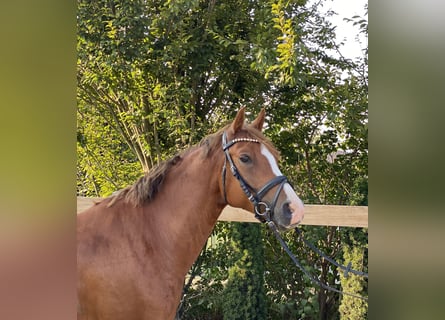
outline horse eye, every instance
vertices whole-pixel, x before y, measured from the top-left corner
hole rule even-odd
[[[241,155],[240,158],[239,158],[242,163],[249,163],[251,160],[249,156],[247,155]]]

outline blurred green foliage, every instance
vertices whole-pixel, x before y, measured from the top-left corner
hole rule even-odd
[[[105,196],[134,182],[136,178],[163,160],[188,147],[226,123],[243,104],[253,114],[265,106],[267,113],[266,133],[282,153],[281,168],[306,204],[368,205],[368,96],[367,49],[362,60],[352,61],[335,54],[339,49],[335,41],[335,30],[317,10],[316,5],[310,5],[304,0],[284,1],[141,1],[80,1],[78,5],[77,76],[77,194],[85,196]],[[318,288],[291,264],[290,260],[269,232],[257,225],[218,223],[204,250],[189,274],[190,284],[179,310],[182,319],[331,319],[362,317],[367,314],[367,306]],[[306,226],[302,228],[305,236],[333,258],[346,264],[351,260],[358,269],[367,269],[367,229],[361,229]],[[305,250],[295,233],[289,231],[284,236],[290,247],[310,270],[331,286],[367,296],[367,284],[360,279],[343,279],[336,270],[315,254]],[[358,23],[360,31],[367,35],[367,26],[362,19],[351,19],[351,23]]]

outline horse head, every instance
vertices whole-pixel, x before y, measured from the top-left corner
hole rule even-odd
[[[303,220],[304,213],[304,207],[302,202],[287,179],[281,172],[278,166],[279,154],[270,141],[263,136],[262,131],[265,118],[265,112],[263,108],[256,119],[250,124],[245,123],[245,111],[243,107],[238,112],[232,124],[225,129],[222,134],[222,148],[225,154],[225,160],[222,172],[222,185],[225,201],[230,205],[254,212],[256,217],[263,222],[273,221],[280,230],[290,230]]]

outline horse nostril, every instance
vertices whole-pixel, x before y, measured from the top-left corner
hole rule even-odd
[[[290,215],[288,216],[292,215],[293,212],[291,208],[290,207],[290,202],[286,201],[283,205],[282,208],[282,212],[286,215]]]

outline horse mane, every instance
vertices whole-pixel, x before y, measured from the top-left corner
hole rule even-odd
[[[151,201],[158,193],[166,176],[172,167],[183,161],[182,160],[184,155],[196,147],[196,145],[187,149],[181,153],[155,166],[146,174],[138,179],[134,184],[119,191],[109,197],[110,201],[107,206],[110,207],[119,200],[123,199],[134,206],[141,206],[146,203]],[[221,139],[223,132],[229,128],[230,124],[224,127],[215,133],[208,135],[199,142],[198,147],[204,147],[204,156],[207,157],[221,148]],[[258,140],[268,148],[277,160],[279,160],[280,156],[279,152],[273,145],[270,140],[263,135],[262,132],[252,127],[245,124],[243,128],[247,137],[253,138]]]
[[[111,201],[108,203],[108,207],[112,206],[117,201],[121,199],[125,199],[125,201],[135,206],[140,206],[147,202],[151,201],[157,194],[167,174],[171,168],[182,161],[182,155],[176,155],[169,159],[150,169],[150,171],[138,179],[134,184],[123,189],[110,196]]]

